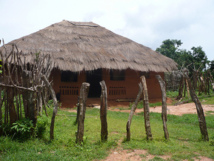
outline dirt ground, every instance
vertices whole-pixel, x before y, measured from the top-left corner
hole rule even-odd
[[[177,115],[181,115],[180,116],[184,114],[195,114],[197,113],[195,104],[193,103],[186,103],[188,104],[183,104],[175,106],[172,105],[168,105],[167,108],[167,114]],[[209,111],[214,114],[214,105],[202,105],[204,112],[205,114],[208,110]],[[155,112],[160,113],[162,112],[162,108],[161,106],[158,106],[154,107],[150,107],[150,112]],[[110,108],[110,110],[115,111],[125,112],[129,113],[131,111],[129,110],[121,110],[118,108]],[[138,113],[143,112],[143,109],[136,109],[135,113]]]
[[[102,161],[142,161],[140,160],[148,161],[154,159],[155,157],[160,159],[161,158],[165,160],[170,160],[171,156],[169,155],[155,156],[150,154],[145,150],[139,150],[135,149],[137,150],[115,150],[111,152],[109,156],[105,159]],[[214,160],[206,157],[199,156],[201,157],[194,158],[194,161],[212,161]],[[188,160],[183,160],[186,161]]]
[[[171,156],[165,155],[161,156],[157,156],[151,155],[145,150],[140,150],[136,149],[131,151],[130,150],[126,150],[120,149],[120,146],[117,146],[119,147],[115,150],[112,150],[108,157],[103,161],[128,161],[126,160],[134,161],[145,160],[147,161],[153,159],[154,157],[158,157],[163,159],[166,160],[170,160]],[[196,108],[194,103],[186,103],[188,104],[183,104],[175,106],[169,105],[171,106],[167,106],[167,113],[169,114],[176,115],[191,114],[195,114],[197,113]],[[202,105],[205,115],[207,111],[210,111],[213,115],[214,113],[214,105]],[[160,106],[156,106],[158,107],[150,107],[150,112],[154,112],[161,113],[162,111],[162,107]],[[213,161],[212,159],[205,157],[201,156],[197,158],[194,158],[195,161]],[[121,110],[118,108],[111,108],[108,110],[124,112],[130,113],[130,110]],[[138,113],[143,112],[143,109],[136,109],[135,113]]]
[[[180,116],[184,114],[195,114],[197,113],[196,108],[194,103],[188,103],[179,105],[176,106],[172,105],[168,105],[167,108],[167,114],[178,115]],[[125,112],[129,113],[130,111],[128,106],[123,108],[123,111],[119,106],[117,107],[109,107],[109,109],[107,110],[116,111]],[[214,105],[202,105],[203,109],[205,114],[209,111],[214,114]],[[162,108],[161,106],[158,106],[154,107],[150,107],[150,112],[155,112],[160,113],[162,112]],[[76,109],[64,108],[60,108],[62,109],[71,112],[76,112]],[[138,113],[143,112],[143,109],[136,109],[135,113]],[[99,108],[99,106],[95,106],[94,108]],[[125,108],[126,108],[128,109],[126,110]]]
[[[150,154],[145,150],[141,150],[137,149],[133,150],[123,150],[120,145],[121,145],[121,141],[119,141],[118,146],[116,149],[112,150],[111,151],[108,157],[103,160],[104,161],[135,161],[144,160],[146,161],[151,160],[156,157],[162,158],[162,159],[166,160],[170,160],[171,156],[170,155],[156,156]],[[169,114],[176,115],[191,114],[195,114],[197,113],[196,108],[194,103],[185,103],[187,104],[176,105],[178,106],[168,105],[167,108],[167,113]],[[214,105],[202,105],[205,115],[208,111],[212,114],[214,114]],[[121,110],[120,107],[109,107],[109,109],[107,110],[116,111],[125,112],[129,113],[131,111],[127,109],[130,107],[126,106],[127,110]],[[161,113],[162,111],[162,107],[160,106],[156,106],[158,107],[150,107],[150,112],[154,112]],[[213,161],[212,159],[205,157],[201,156],[197,158],[194,158],[195,161]],[[138,113],[143,112],[143,109],[136,109],[135,113]],[[65,110],[72,112],[76,112],[76,110],[66,108]],[[95,106],[95,108],[99,108],[99,106]]]

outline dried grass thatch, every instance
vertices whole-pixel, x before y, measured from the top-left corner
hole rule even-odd
[[[19,50],[26,56],[26,60],[29,62],[32,56],[30,53],[35,53],[50,54],[55,63],[55,67],[61,70],[69,70],[75,72],[94,70],[99,68],[110,69],[116,69],[121,70],[129,68],[134,70],[148,72],[148,71],[161,72],[165,72],[173,70],[177,68],[176,65],[177,65],[173,60],[162,55],[154,51],[149,48],[135,42],[122,36],[116,34],[94,23],[90,22],[73,22],[64,20],[58,23],[56,23],[39,31],[6,44],[6,48],[10,48],[11,44],[16,44]]]

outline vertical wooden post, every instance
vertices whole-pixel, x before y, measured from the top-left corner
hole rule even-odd
[[[150,123],[149,110],[149,104],[148,93],[146,81],[145,76],[141,76],[141,82],[143,86],[143,95],[144,111],[144,115],[145,127],[147,138],[147,140],[151,140],[153,139],[152,136]]]
[[[163,127],[165,139],[169,139],[169,135],[167,127],[167,111],[166,96],[165,83],[161,77],[160,75],[156,75],[156,77],[160,85],[162,94],[162,115]]]
[[[26,101],[28,101],[29,113],[29,119],[33,121],[34,128],[35,126],[36,128],[37,118],[37,108],[36,101],[37,103],[36,96],[37,96],[36,92],[29,92],[28,100]],[[34,131],[32,128],[32,132]]]
[[[185,98],[186,96],[187,87],[186,83],[186,79],[184,77],[184,92],[183,90],[184,94],[183,94]]]
[[[7,124],[8,122],[8,115],[9,111],[8,104],[8,96],[7,92],[8,94],[8,90],[7,87],[4,93],[5,97],[6,97],[5,102],[5,110],[4,114],[5,112],[4,117],[4,124]]]
[[[203,110],[201,103],[198,98],[191,84],[191,82],[187,74],[184,73],[185,76],[189,86],[190,90],[190,94],[193,102],[195,103],[197,111],[199,123],[200,130],[202,135],[202,137],[204,140],[205,141],[209,141],[208,133],[207,129],[206,122]]]
[[[46,108],[47,105],[46,104],[43,93],[41,93],[42,103],[43,104],[46,116],[48,117],[48,114]]]
[[[10,123],[11,125],[15,122],[17,121],[17,114],[15,109],[14,100],[14,92],[13,88],[8,88],[7,96],[8,100],[9,113],[10,119]]]
[[[205,74],[205,87],[208,95],[210,95],[210,79],[208,74],[208,70]]]
[[[180,100],[182,98],[184,85],[184,79],[182,75],[180,82],[179,89],[179,93],[176,99]]]
[[[19,120],[19,109],[18,96],[17,98],[18,93],[16,88],[13,89],[14,93],[15,103],[14,102],[15,106],[15,107],[17,115],[17,120]]]
[[[101,99],[100,112],[101,128],[101,141],[107,141],[108,137],[108,133],[107,118],[107,107],[108,109],[107,100],[107,88],[105,82],[106,81],[102,81],[100,82],[101,88]]]
[[[28,98],[29,94],[30,96],[30,92],[28,91],[23,91],[22,94],[24,108],[25,118],[28,118],[29,116],[29,109],[28,100],[27,102]],[[26,71],[22,71],[23,86],[27,88],[28,87],[30,86],[29,83],[30,82],[28,73]]]
[[[189,84],[187,80],[186,81],[186,86],[188,97],[190,97]]]
[[[80,91],[79,104],[79,110],[78,125],[77,133],[76,138],[76,143],[82,144],[81,143],[83,142],[84,130],[84,122],[85,116],[86,106],[86,102],[88,94],[90,84],[84,82],[81,87]]]
[[[2,109],[3,99],[4,98],[0,97],[0,135],[1,137],[3,133],[2,124],[3,124],[2,119]],[[0,87],[0,94],[2,94],[2,87]]]
[[[79,97],[78,97],[77,110],[77,114],[76,119],[74,124],[76,125],[78,123],[80,111],[80,106]],[[80,89],[80,91],[81,91],[81,90]]]
[[[18,100],[20,109],[19,111],[20,113],[20,117],[18,118],[22,119],[22,103],[21,96],[21,92],[18,92],[18,98],[19,102]]]
[[[198,76],[198,71],[194,70],[193,71],[193,86],[196,91],[197,88],[197,83],[198,85],[197,81],[197,76],[198,78],[197,74]]]
[[[132,118],[137,107],[138,103],[139,102],[142,95],[143,89],[142,85],[143,84],[139,83],[139,91],[136,99],[134,103],[131,108],[131,109],[127,123],[126,127],[127,133],[127,141],[131,141],[130,140],[131,135],[130,130],[132,119]]]
[[[43,107],[43,103],[42,98],[41,89],[38,89],[37,102],[37,111],[38,115],[42,115]]]

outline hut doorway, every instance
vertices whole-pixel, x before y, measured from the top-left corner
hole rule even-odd
[[[90,85],[88,97],[91,98],[95,98],[100,97],[101,93],[101,90],[100,81],[102,81],[102,69],[97,69],[97,70],[86,72],[86,80],[89,84],[90,82]]]

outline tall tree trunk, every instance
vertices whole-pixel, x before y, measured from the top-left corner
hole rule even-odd
[[[105,82],[106,81],[102,81],[100,82],[101,88],[101,99],[100,112],[101,128],[101,140],[103,141],[107,141],[108,137],[108,133],[107,120],[107,107],[108,109],[107,100],[107,88]]]
[[[139,102],[142,95],[143,89],[142,85],[143,84],[139,83],[139,91],[136,99],[133,105],[132,105],[128,120],[126,125],[127,135],[127,141],[130,141],[131,134],[130,130],[132,119],[132,118],[137,107],[138,103]]]
[[[163,127],[165,139],[169,139],[169,135],[167,127],[167,111],[166,96],[165,83],[161,77],[160,75],[156,75],[156,77],[159,82],[161,88],[162,96],[162,115]]]
[[[188,82],[190,90],[190,94],[193,102],[195,103],[197,111],[199,123],[200,130],[202,135],[202,137],[205,141],[209,141],[208,133],[207,129],[206,122],[203,110],[201,103],[198,98],[196,94],[195,93],[194,89],[193,89],[189,78],[188,75],[185,75],[186,78]]]
[[[83,142],[84,130],[84,122],[85,118],[86,106],[86,102],[88,94],[90,84],[88,83],[83,83],[80,90],[79,104],[80,108],[78,120],[78,126],[76,139],[76,143],[81,144]]]
[[[141,82],[143,86],[143,95],[144,109],[144,113],[145,127],[147,138],[147,140],[151,140],[153,139],[152,136],[150,123],[149,110],[149,104],[148,91],[146,81],[145,76],[141,76]]]

